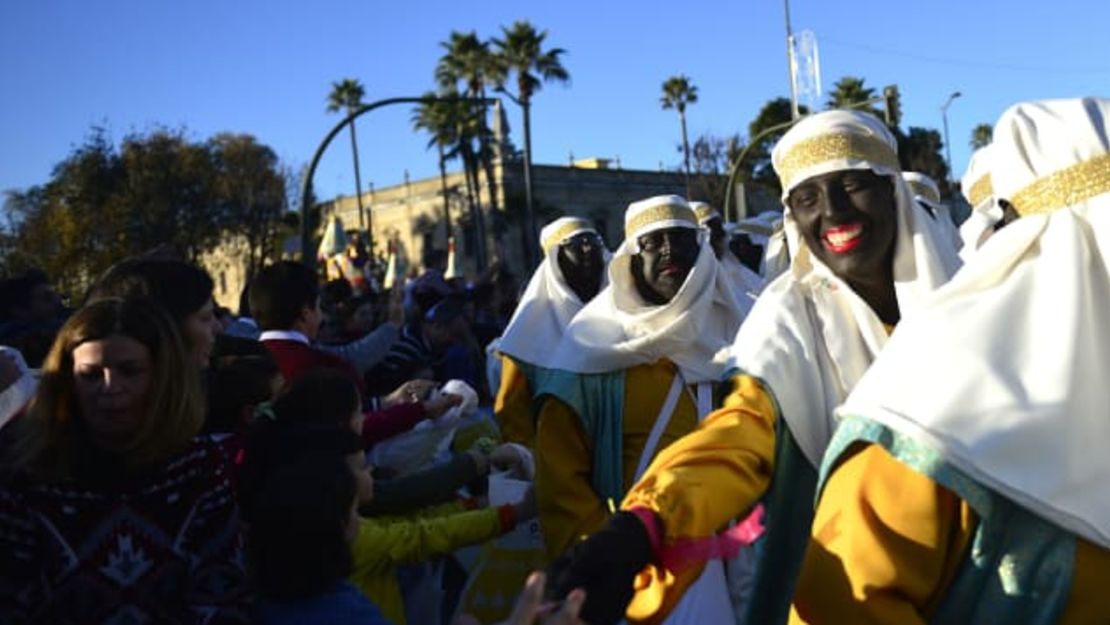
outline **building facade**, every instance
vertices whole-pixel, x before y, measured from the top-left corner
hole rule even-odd
[[[476,277],[484,266],[496,259],[519,275],[526,276],[532,271],[527,265],[522,236],[530,236],[533,248],[538,250],[538,230],[546,223],[560,216],[579,216],[593,221],[609,247],[614,249],[623,239],[623,213],[631,202],[662,194],[686,194],[682,173],[619,169],[605,159],[588,159],[565,166],[533,165],[532,182],[537,234],[527,235],[525,221],[525,191],[522,159],[494,162],[492,191],[484,172],[480,172],[477,199],[483,224],[479,225],[469,206],[464,173],[459,172],[378,189],[363,194],[363,206],[372,225],[375,248],[380,255],[385,253],[387,241],[393,241],[404,251],[411,267],[418,267],[425,252],[430,248],[447,249],[449,233],[455,237],[458,262],[468,279]],[[348,196],[321,205],[323,223],[332,215],[338,215],[347,229],[355,229],[360,222],[356,197]],[[481,262],[484,240],[486,263]]]

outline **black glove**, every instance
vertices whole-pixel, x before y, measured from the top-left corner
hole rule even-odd
[[[545,599],[557,601],[562,600],[576,587],[586,591],[586,600],[579,617],[591,625],[609,625],[622,619],[634,593],[633,585],[636,575],[653,560],[651,544],[647,530],[637,516],[628,512],[620,512],[611,518],[605,527],[585,540],[578,543],[548,566]]]

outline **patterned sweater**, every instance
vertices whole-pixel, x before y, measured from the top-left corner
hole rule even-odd
[[[88,464],[78,480],[48,484],[17,477],[0,485],[0,623],[245,623],[248,618],[246,571],[238,508],[232,492],[227,459],[219,446],[207,437],[197,437],[186,451],[142,473],[126,471],[106,456]]]

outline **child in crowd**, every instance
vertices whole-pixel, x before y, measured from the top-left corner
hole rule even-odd
[[[257,494],[275,468],[326,447],[343,456],[359,485],[359,504],[368,504],[373,497],[373,481],[362,450],[357,441],[341,449],[326,442],[337,432],[353,435],[361,430],[358,392],[348,379],[333,372],[319,371],[301,376],[274,401],[272,415],[257,420],[248,436],[241,488],[252,529],[258,517]],[[448,554],[464,546],[483,543],[513,529],[517,522],[534,517],[534,503],[528,497],[521,504],[465,511],[465,504],[455,503],[427,509],[415,515],[359,519],[352,551],[351,581],[378,606],[390,621],[399,625],[406,623],[401,594],[395,572],[399,564],[413,563]],[[504,463],[515,456],[496,450],[485,463]]]

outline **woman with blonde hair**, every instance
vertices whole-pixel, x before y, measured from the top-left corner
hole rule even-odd
[[[245,579],[238,509],[233,499],[226,458],[214,441],[197,435],[203,421],[204,397],[199,388],[198,373],[171,319],[158,307],[145,299],[105,299],[80,309],[61,329],[44,364],[41,384],[27,414],[16,423],[15,437],[5,454],[5,471],[0,487],[0,586],[0,620],[6,623],[89,622],[210,622],[245,621]]]

